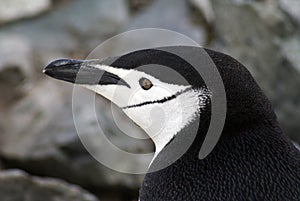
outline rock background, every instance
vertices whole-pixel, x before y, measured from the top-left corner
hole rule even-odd
[[[83,59],[98,45],[105,40],[121,32],[138,28],[151,27],[166,28],[185,34],[203,46],[228,53],[246,65],[271,101],[284,131],[296,142],[300,142],[300,75],[300,14],[300,2],[296,0],[185,0],[109,0],[93,0],[85,1],[77,0],[51,1],[15,0],[0,3],[0,159],[0,200],[39,200],[40,194],[49,195],[48,200],[97,200],[97,198],[86,192],[83,188],[93,193],[101,200],[136,200],[143,175],[134,175],[119,173],[99,164],[85,149],[78,138],[72,116],[72,86],[45,77],[40,71],[52,59],[64,57]],[[99,119],[102,123],[104,132],[112,143],[124,150],[135,153],[147,153],[154,148],[149,140],[135,140],[124,135],[113,122],[109,102],[97,96],[96,105]],[[98,126],[86,113],[88,103],[82,98],[76,108],[82,121],[90,125],[83,135],[95,135]],[[116,111],[121,117],[120,122],[130,127],[137,137],[146,135],[131,123],[121,112]],[[130,161],[116,161],[117,165],[130,167]],[[81,90],[82,97],[90,92]],[[21,169],[26,172],[5,169]],[[41,177],[31,177],[27,173]],[[60,178],[51,180],[47,177]],[[146,159],[137,162],[145,163]],[[81,186],[75,188],[73,184]]]
[[[81,188],[77,186],[68,184],[61,180],[50,178],[42,178],[30,176],[22,171],[18,170],[10,170],[6,171],[0,172],[0,193],[2,201],[20,200],[33,201],[38,201],[42,200],[47,201],[63,201],[67,200],[80,201],[98,201],[98,199],[93,195],[87,192]]]

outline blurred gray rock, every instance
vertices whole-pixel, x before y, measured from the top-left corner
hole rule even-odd
[[[10,170],[8,171],[0,171],[0,197],[1,201],[57,201],[99,201],[96,197],[79,187],[74,185],[69,184],[61,180],[55,179],[34,177],[27,174],[19,170]]]
[[[28,82],[31,82],[34,77],[33,58],[33,53],[30,45],[24,38],[12,35],[7,36],[3,35],[0,35],[0,89],[1,95],[0,108],[5,106],[9,102],[16,98],[20,97],[26,93],[25,87]]]
[[[282,53],[289,62],[300,72],[300,35],[294,35],[290,37],[283,41],[282,40],[281,49]]]
[[[212,4],[216,17],[214,25],[217,33],[217,38],[212,47],[221,51],[226,52],[236,58],[247,66],[274,106],[280,123],[286,133],[296,141],[300,142],[300,125],[298,120],[300,119],[300,96],[299,51],[300,45],[298,40],[299,32],[288,16],[280,9],[277,1],[236,1],[232,0],[222,1],[213,0]]]
[[[300,27],[300,1],[296,0],[279,0],[280,5],[283,10],[295,20],[295,22],[297,22]]]
[[[42,12],[49,9],[51,5],[51,0],[41,0],[37,1],[31,0],[11,0],[7,1],[1,1],[0,8],[0,24],[1,24],[17,20],[19,19],[31,17],[41,13]]]
[[[140,12],[152,3],[153,3],[153,0],[127,0],[131,13]]]
[[[199,9],[201,13],[202,13],[204,17],[207,22],[212,23],[215,17],[215,16],[214,12],[212,8],[211,1],[209,0],[189,0],[190,3],[198,9]]]
[[[105,39],[109,36],[113,35],[120,30],[127,21],[128,17],[128,8],[123,0],[112,0],[108,1],[104,0],[91,0],[87,1],[75,0],[67,1],[58,6],[54,7],[52,10],[37,18],[32,18],[28,20],[0,27],[0,35],[14,35],[21,36],[30,42],[37,55],[36,56],[37,60],[41,60],[41,63],[45,63],[50,60],[57,57],[62,57],[73,56],[74,51],[77,50],[76,54],[81,57],[101,43]]]
[[[120,186],[124,186],[130,189],[139,188],[142,178],[140,175],[130,175],[114,171],[95,160],[88,152],[82,144],[77,134],[73,119],[75,114],[78,122],[84,127],[80,137],[86,138],[95,143],[97,149],[103,152],[113,162],[112,166],[126,170],[130,172],[138,166],[145,166],[150,162],[151,158],[142,158],[136,161],[127,160],[120,155],[114,156],[105,149],[106,142],[99,140],[98,135],[102,134],[107,137],[112,144],[122,150],[132,153],[146,153],[152,151],[152,144],[136,139],[129,137],[120,130],[120,126],[124,128],[130,128],[130,135],[135,137],[142,138],[146,137],[143,131],[136,126],[119,110],[115,110],[116,114],[112,117],[110,103],[102,98],[96,98],[96,114],[98,119],[93,118],[94,113],[91,107],[94,103],[87,99],[91,93],[84,89],[79,90],[78,96],[74,97],[72,102],[72,85],[49,79],[40,82],[22,99],[10,109],[7,113],[0,116],[0,124],[5,128],[2,137],[2,145],[0,148],[0,154],[4,161],[5,167],[15,167],[23,169],[31,173],[39,175],[44,175],[61,178],[88,188],[103,188]],[[114,124],[114,116],[120,117],[117,119],[118,125]],[[103,132],[97,127],[99,122]]]
[[[12,156],[17,158],[30,157],[28,153],[34,146],[38,145],[37,139],[44,128],[55,116],[55,115],[64,104],[64,100],[63,95],[64,91],[57,86],[54,82],[48,80],[37,84],[34,88],[29,91],[27,95],[15,104],[5,113],[1,113],[1,122],[4,128],[4,133],[2,133],[3,139],[3,144],[1,148],[1,151],[9,156]],[[12,147],[8,144],[15,144]]]
[[[131,20],[127,28],[127,30],[137,29],[142,28],[157,28],[168,29],[184,34],[200,44],[204,44],[206,39],[205,33],[202,28],[192,23],[188,5],[187,1],[177,0],[156,0],[142,12],[135,15]],[[167,40],[164,38],[156,37],[156,40]]]

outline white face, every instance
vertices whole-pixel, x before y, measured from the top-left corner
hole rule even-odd
[[[191,86],[177,85],[163,82],[152,76],[143,72],[132,69],[121,69],[103,65],[98,65],[93,67],[95,67],[117,75],[129,84],[130,88],[123,85],[83,85],[87,88],[103,96],[117,105],[138,125],[151,137],[155,144],[156,148],[156,154],[158,154],[171,139],[184,127],[195,118],[199,113],[201,102],[206,100],[199,99],[199,94],[202,91],[197,91],[191,88]]]

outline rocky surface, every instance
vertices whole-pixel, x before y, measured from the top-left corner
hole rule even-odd
[[[129,7],[130,11],[134,14],[134,13],[143,11],[146,8],[152,3],[153,3],[153,0],[127,0]]]
[[[84,190],[78,186],[72,185],[60,180],[55,179],[34,177],[27,174],[19,170],[10,170],[8,171],[0,171],[0,195],[1,201],[57,201],[99,201],[96,197]]]
[[[6,23],[17,20],[32,17],[43,12],[47,10],[51,7],[51,0],[41,0],[37,1],[31,0],[11,0],[7,1],[2,1],[0,5],[0,24]]]
[[[190,14],[189,13],[189,8],[186,2],[181,0],[156,0],[147,8],[142,12],[137,14],[133,18],[129,23],[126,30],[130,30],[140,28],[158,28],[167,29],[178,32],[184,34],[200,44],[204,44],[206,36],[202,28],[192,23]],[[158,37],[157,40],[160,40]],[[165,40],[164,37],[162,40]]]
[[[201,13],[205,19],[208,23],[213,23],[213,22],[215,18],[215,14],[212,7],[211,2],[210,0],[189,0],[191,4],[192,5],[196,7],[196,8],[200,10]]]
[[[279,3],[283,11],[287,13],[294,21],[300,25],[300,11],[299,13],[300,7],[300,2],[297,0],[279,0]]]
[[[13,35],[24,38],[26,40],[31,44],[36,56],[41,63],[43,65],[53,58],[70,56],[83,57],[82,53],[89,51],[102,42],[104,39],[120,30],[123,25],[128,19],[128,9],[123,0],[112,0],[108,1],[100,0],[91,0],[87,1],[73,0],[61,4],[54,9],[39,17],[1,27],[0,28],[0,35]]]
[[[1,95],[0,106],[0,110],[5,108],[2,107],[7,103],[11,104],[19,98],[26,94],[26,86],[31,82],[34,77],[33,63],[33,55],[31,47],[29,43],[23,38],[12,35],[8,36],[2,35],[0,33],[0,87]]]

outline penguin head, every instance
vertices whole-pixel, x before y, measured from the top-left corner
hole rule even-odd
[[[99,60],[75,60],[65,59],[53,61],[44,69],[44,73],[54,78],[83,86],[106,98],[111,101],[119,107],[139,126],[151,137],[155,145],[157,154],[183,129],[196,119],[200,119],[199,129],[197,135],[201,138],[194,143],[197,150],[200,147],[206,134],[206,130],[209,125],[211,110],[211,100],[218,95],[211,92],[206,85],[201,76],[190,64],[180,57],[166,51],[159,49],[146,49],[129,53],[118,57]],[[263,125],[264,126],[273,125],[269,127],[279,127],[272,106],[246,68],[240,63],[228,55],[215,51],[204,49],[215,65],[221,76],[225,89],[227,102],[226,105],[227,110],[225,123],[219,143],[225,137],[230,137],[238,135],[244,131]],[[159,68],[153,68],[157,65],[166,66],[179,73],[184,79],[184,81],[175,76],[170,73],[161,73]],[[179,46],[173,46],[180,51],[187,51],[194,50],[195,47]],[[146,68],[138,68],[142,66]]]
[[[131,119],[149,135],[155,144],[156,154],[162,150],[179,131],[195,119],[200,113],[201,109],[205,108],[206,101],[209,101],[210,93],[203,81],[192,82],[184,79],[180,80],[175,76],[171,76],[165,73],[157,72],[160,70],[153,70],[154,66],[162,62],[156,59],[162,59],[162,51],[152,50],[145,50],[132,53],[114,59],[94,60],[79,60],[61,59],[53,61],[45,67],[44,73],[54,78],[80,85],[89,89],[111,101],[123,110],[127,116]],[[164,58],[172,62],[166,65],[186,77],[187,72],[182,70],[182,65],[188,65],[169,55],[165,52]],[[137,68],[144,65],[146,68]]]

